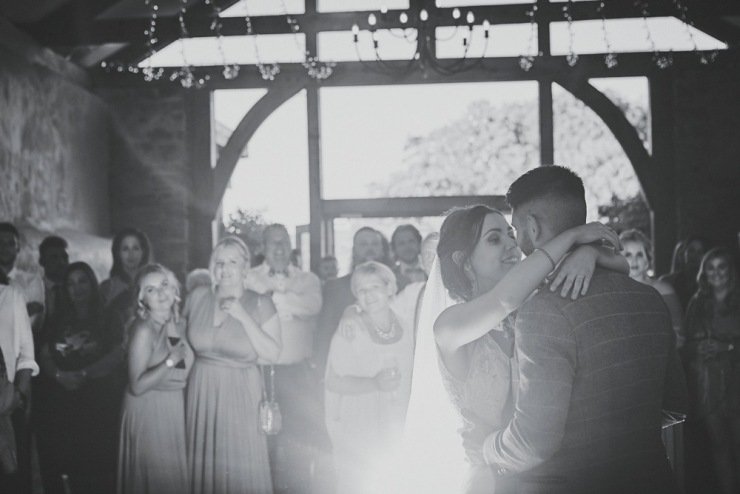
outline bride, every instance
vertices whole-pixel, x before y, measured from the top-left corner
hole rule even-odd
[[[523,261],[511,227],[501,212],[482,205],[453,210],[442,223],[436,258],[427,285],[420,313],[414,371],[402,453],[404,464],[400,486],[404,492],[492,492],[494,479],[482,459],[469,451],[466,456],[459,437],[472,429],[492,432],[505,426],[513,413],[516,366],[513,362],[513,313],[552,271],[554,278],[545,289],[560,290],[562,295],[574,298],[586,293],[595,264],[627,273],[628,267],[625,259],[606,248],[596,248],[588,244],[602,239],[618,247],[617,233],[599,223],[590,223],[563,232]],[[506,486],[499,485],[496,492],[506,492]]]

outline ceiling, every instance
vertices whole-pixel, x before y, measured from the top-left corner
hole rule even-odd
[[[148,28],[151,5],[144,0],[0,0],[0,14],[45,47],[50,48],[78,65],[88,68],[97,67],[104,59],[126,63],[138,63],[151,52],[144,31]],[[683,0],[697,28],[728,44],[732,48],[740,46],[740,2],[727,0]],[[311,7],[317,0],[306,0],[306,13],[294,16],[299,20],[301,31],[308,35],[320,31],[349,30],[354,23],[367,24],[367,12],[318,13]],[[197,0],[184,0],[188,4],[186,19],[190,37],[213,36],[214,5],[224,9],[235,4],[238,0]],[[180,31],[176,16],[182,5],[183,0],[150,0],[159,6],[156,49],[160,49],[180,37]],[[508,4],[471,7],[477,18],[488,18],[494,24],[527,22],[526,14],[532,4]],[[253,17],[254,32],[261,34],[291,32],[285,16]],[[410,0],[412,13],[425,7],[438,25],[450,25],[452,8],[437,8],[433,0]],[[600,0],[583,0],[571,4],[573,20],[601,19]],[[627,17],[640,18],[641,14],[632,0],[612,1],[605,11],[609,18]],[[563,3],[550,3],[539,0],[539,20],[563,21]],[[649,0],[650,16],[676,15],[675,0]],[[222,35],[244,35],[244,18],[223,18],[222,23]],[[399,11],[390,11],[386,20],[381,19],[377,27],[401,27],[396,20]]]

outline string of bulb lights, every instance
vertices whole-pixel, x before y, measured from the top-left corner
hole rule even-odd
[[[423,74],[431,70],[445,76],[484,67],[491,41],[492,23],[487,19],[477,19],[472,9],[464,12],[459,8],[429,11],[425,8],[391,12],[384,6],[378,11],[369,12],[364,27],[355,22],[351,27],[351,38],[358,61],[371,70],[387,74],[402,76],[419,69]],[[146,45],[149,49],[146,66],[104,61],[100,65],[109,72],[141,74],[146,82],[164,79],[179,83],[185,88],[200,88],[206,85],[211,76],[188,63],[185,40],[189,38],[186,20],[189,0],[183,0],[177,15],[182,66],[169,69],[151,66],[158,42],[157,27],[160,16],[157,0],[143,0],[149,11],[149,21],[144,33]],[[280,0],[285,20],[292,35],[307,77],[317,81],[325,80],[333,74],[336,63],[332,61],[323,61],[300,44],[301,27],[296,17],[288,14],[285,0]],[[256,68],[263,81],[274,81],[281,72],[280,63],[264,61],[259,49],[259,33],[255,32],[247,6],[248,0],[240,0],[243,9],[246,40],[250,40]],[[228,62],[223,45],[221,11],[214,0],[202,0],[211,9],[213,18],[210,27],[223,68],[222,75],[225,80],[235,79],[245,67]],[[659,51],[649,25],[650,9],[649,0],[635,0],[633,4],[642,21],[646,41],[653,55],[653,61],[658,68],[667,69],[673,65],[672,51]],[[545,55],[536,49],[539,18],[539,10],[536,2],[525,13],[530,28],[526,50],[519,57],[519,67],[527,73]],[[383,58],[379,36],[381,29],[396,38],[404,40],[414,47],[413,55],[403,63],[393,63]],[[717,51],[700,51],[692,31],[693,25],[685,0],[671,0],[676,17],[681,21],[699,62],[706,65],[717,58]],[[568,66],[575,67],[580,58],[575,49],[576,30],[574,24],[573,8],[574,0],[567,0],[562,7],[562,17],[567,26],[568,50],[565,59]],[[606,50],[603,59],[605,66],[610,70],[618,65],[618,56],[613,50],[607,25],[606,1],[601,1],[597,8]],[[437,45],[454,42],[461,32],[462,53],[460,57],[447,59],[437,57]],[[363,30],[369,32],[372,59],[363,58],[360,34]],[[452,34],[443,38],[437,36],[436,28],[441,26],[454,26]],[[440,12],[449,12],[453,22],[441,22]],[[471,47],[480,45],[480,55],[471,56]]]

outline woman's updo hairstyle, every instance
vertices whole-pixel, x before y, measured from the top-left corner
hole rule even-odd
[[[470,301],[473,297],[473,283],[465,271],[465,264],[474,251],[482,233],[482,228],[485,218],[489,214],[501,212],[488,206],[479,204],[465,207],[452,209],[447,215],[440,229],[439,240],[437,250],[443,283],[453,298],[460,301]]]

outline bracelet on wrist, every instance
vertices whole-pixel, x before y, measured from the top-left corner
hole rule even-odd
[[[556,265],[556,264],[552,256],[543,248],[537,248],[532,252],[539,252],[541,253],[550,261],[551,265],[551,271],[555,269]]]

